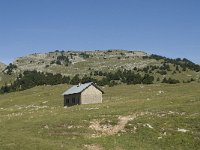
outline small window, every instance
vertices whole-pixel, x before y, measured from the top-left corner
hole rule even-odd
[[[72,98],[72,103],[75,103],[75,97]]]

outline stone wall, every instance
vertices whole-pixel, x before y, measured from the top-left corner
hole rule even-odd
[[[87,104],[98,103],[102,103],[102,92],[98,90],[95,86],[92,85],[90,86],[81,93],[81,104]]]

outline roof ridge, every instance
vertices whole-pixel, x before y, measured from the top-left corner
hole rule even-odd
[[[93,82],[90,82],[82,84],[78,85],[80,84],[74,85],[62,94],[63,95],[67,95],[80,93],[91,85],[94,85]]]

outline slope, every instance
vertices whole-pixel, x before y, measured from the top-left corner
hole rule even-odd
[[[43,72],[56,73],[60,73],[64,75],[68,75],[73,76],[77,74],[77,70],[81,75],[85,74],[89,74],[92,69],[93,71],[98,70],[107,71],[112,70],[116,70],[122,67],[126,68],[127,69],[132,69],[135,67],[142,67],[157,61],[151,60],[143,60],[142,57],[147,55],[145,52],[135,51],[116,50],[100,51],[58,51],[58,50],[54,52],[34,54],[18,58],[13,63],[18,66],[18,69],[23,71],[26,70],[35,70]]]
[[[4,63],[0,62],[0,71],[3,71],[5,69],[6,65]]]
[[[70,76],[72,80],[76,75],[85,80],[91,80],[100,84],[98,85],[114,85],[118,83],[125,83],[130,84],[143,83],[143,77],[144,78],[149,76],[152,80],[144,79],[145,83],[162,83],[160,82],[169,83],[175,83],[179,82],[183,83],[188,82],[200,82],[200,66],[186,59],[172,59],[156,55],[150,55],[144,52],[140,51],[115,50],[99,51],[100,50],[92,51],[63,51],[55,50],[57,51],[41,54],[33,54],[26,56],[21,57],[16,59],[13,63],[6,67],[7,68],[4,74],[12,75],[7,77],[12,79],[20,74],[22,77],[25,70],[36,70],[40,72],[56,74],[61,74],[65,76]],[[134,74],[142,77],[136,81],[134,81]],[[10,85],[14,80],[9,80],[12,82],[5,82]],[[124,80],[124,74],[128,75]],[[119,76],[123,73],[123,77]],[[73,85],[77,83],[72,82]]]
[[[191,83],[187,84],[183,84],[169,85],[165,84],[143,85],[118,85],[114,87],[102,87],[105,92],[102,104],[86,105],[81,105],[68,108],[63,108],[63,99],[60,94],[68,88],[68,85],[46,86],[40,86],[25,91],[6,94],[0,96],[0,149],[200,149],[199,127],[200,119],[199,114],[200,100],[199,83]]]

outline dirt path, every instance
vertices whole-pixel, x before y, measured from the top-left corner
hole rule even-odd
[[[133,120],[136,116],[136,115],[132,116],[121,116],[118,118],[119,120],[118,124],[114,126],[110,125],[100,125],[100,122],[98,121],[91,122],[90,128],[94,129],[94,130],[102,132],[102,134],[107,135],[111,135],[115,134],[124,129],[125,126],[128,122],[129,121]]]
[[[138,117],[141,116],[149,114],[153,114],[149,112],[140,112],[142,113],[137,113],[132,115],[124,116],[122,116],[118,117],[119,120],[117,125],[113,126],[109,124],[101,125],[100,126],[100,121],[94,120],[96,121],[91,122],[91,125],[89,127],[97,131],[101,132],[101,135],[99,134],[95,137],[100,137],[98,136],[105,135],[112,135],[116,134],[120,131],[123,131],[125,126],[129,121],[133,120]]]
[[[116,124],[112,129],[108,130],[107,134],[110,135],[111,135],[115,134],[124,129],[125,126],[128,122],[129,121],[133,120],[135,117],[131,116],[121,116],[123,117],[119,117],[119,121],[117,126]]]

